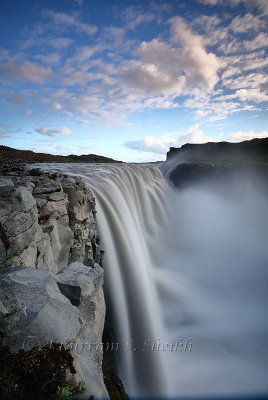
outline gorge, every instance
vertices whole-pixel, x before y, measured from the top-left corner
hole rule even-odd
[[[181,172],[177,169],[173,182],[177,189],[164,176],[170,176],[175,165],[136,165],[48,164],[38,165],[29,174],[18,178],[15,173],[2,177],[2,183],[6,189],[12,185],[24,186],[23,193],[32,193],[34,201],[30,209],[39,216],[38,224],[45,236],[36,240],[35,236],[38,229],[31,236],[26,247],[21,246],[6,262],[3,270],[21,265],[49,271],[61,283],[71,286],[70,277],[72,273],[88,274],[80,264],[97,271],[95,289],[99,288],[101,271],[97,265],[103,264],[105,301],[107,309],[106,323],[116,348],[114,352],[119,375],[130,398],[160,398],[189,396],[264,395],[268,390],[266,377],[268,354],[267,339],[268,327],[266,315],[268,295],[266,285],[268,274],[267,244],[268,216],[266,169],[262,177],[259,171],[248,174],[235,169],[224,181],[205,172],[202,180],[195,171],[202,169],[202,165],[191,165],[187,159],[188,169],[180,163],[174,168],[183,168],[184,177],[188,172],[187,185],[181,185]],[[45,258],[38,247],[40,240],[51,242],[51,258]],[[82,302],[78,301],[79,317],[88,318],[83,302],[86,298],[82,291]],[[100,342],[103,319],[102,310],[102,320],[96,333],[96,321],[90,320],[91,327]],[[93,392],[96,398],[108,396],[105,390]],[[97,308],[101,303],[101,291],[94,300]],[[95,222],[95,197],[98,232],[93,229]],[[11,249],[4,240],[7,253]],[[46,176],[37,167],[49,172]],[[57,229],[59,244],[55,245]]]

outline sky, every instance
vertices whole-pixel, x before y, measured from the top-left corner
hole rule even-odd
[[[268,44],[267,24],[268,0],[194,0],[152,1],[108,0],[0,0],[0,144],[11,147],[55,154],[98,154],[129,162],[143,162],[164,160],[170,147],[179,147],[185,143],[202,143],[210,141],[228,141],[235,142],[268,136],[267,118],[268,106],[267,48]]]

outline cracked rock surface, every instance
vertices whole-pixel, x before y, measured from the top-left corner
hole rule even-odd
[[[75,373],[69,377],[70,383],[76,386],[83,380],[87,390],[78,398],[87,399],[93,395],[95,399],[105,399],[110,398],[103,382],[102,363],[103,354],[102,337],[106,310],[103,292],[103,269],[96,224],[95,198],[81,177],[66,177],[56,173],[45,173],[37,168],[29,169],[20,166],[15,168],[9,167],[4,170],[0,166],[0,330],[4,335],[4,345],[8,345],[13,353],[23,349],[27,351],[37,345],[43,345],[51,343],[61,343],[69,350],[74,360]]]
[[[8,176],[2,172],[0,176],[0,268],[10,267],[20,265],[25,265],[41,269],[47,269],[53,273],[57,273],[69,263],[77,261],[92,267],[96,263],[101,264],[101,253],[98,243],[99,239],[97,235],[95,212],[95,200],[92,193],[80,177],[64,177],[60,174],[50,173],[43,173],[36,169],[28,170],[24,169],[20,171],[10,171]]]

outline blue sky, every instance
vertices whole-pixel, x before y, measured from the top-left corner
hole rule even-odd
[[[180,146],[186,142],[197,143],[226,140],[235,142],[268,135],[267,121],[268,99],[267,56],[268,36],[267,32],[268,0],[181,0],[165,1],[93,0],[0,0],[0,132],[1,144],[17,148],[57,154],[83,154],[94,153],[126,161],[153,161],[165,159],[165,155],[170,146]]]

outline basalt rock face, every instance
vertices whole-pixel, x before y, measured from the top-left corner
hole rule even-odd
[[[191,144],[187,143],[179,148],[171,147],[167,155],[167,161],[168,161],[175,157],[182,162],[202,163],[205,162],[213,163],[246,162],[268,162],[268,137],[263,139],[254,139],[238,143],[222,142],[214,142],[199,144]]]
[[[101,264],[101,255],[96,228],[95,209],[95,201],[92,193],[86,186],[84,181],[78,177],[63,177],[57,174],[44,174],[34,168],[33,170],[11,171],[0,177],[0,231],[0,268],[21,265],[26,265],[36,268],[47,269],[53,273],[57,273],[70,262],[78,261],[92,267],[95,262]]]
[[[0,169],[0,330],[4,337],[4,344],[9,346],[12,353],[23,349],[29,351],[35,346],[53,343],[61,343],[70,350],[76,372],[70,376],[70,382],[75,386],[83,381],[87,390],[80,397],[86,399],[93,395],[95,399],[110,398],[103,382],[102,365],[102,335],[105,317],[105,305],[102,287],[103,281],[102,257],[97,236],[95,202],[93,195],[82,179],[64,176],[53,173],[45,173],[37,169],[28,169],[18,166]]]
[[[195,184],[200,184],[204,182],[222,180],[220,181],[226,180],[226,175],[230,172],[227,167],[221,166],[215,166],[208,164],[183,163],[176,166],[171,170],[169,174],[169,178],[172,182],[177,188],[181,188]]]
[[[172,182],[174,186],[180,189],[195,184],[204,184],[215,185],[220,188],[227,188],[238,180],[244,178],[256,181],[267,190],[267,184],[266,184],[268,176],[268,138],[264,139],[255,139],[239,143],[229,143],[225,142],[198,144],[188,144],[184,145],[180,148],[171,148],[167,154],[167,160],[161,165],[161,169],[164,175]]]

